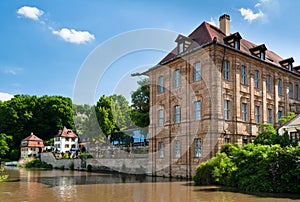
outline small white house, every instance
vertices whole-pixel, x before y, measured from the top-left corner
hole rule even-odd
[[[54,136],[54,148],[55,152],[62,153],[70,152],[79,150],[78,149],[78,136],[70,129],[66,129],[68,128],[64,127],[63,130],[60,130],[57,135]]]
[[[287,131],[289,135],[291,140],[294,141],[295,141],[295,140],[300,138],[298,132],[297,134],[297,130],[300,130],[300,114],[298,114],[298,115],[280,127],[278,130],[279,135],[282,135],[286,132],[284,131]]]

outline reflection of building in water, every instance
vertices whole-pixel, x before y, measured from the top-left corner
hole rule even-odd
[[[21,158],[29,157],[31,156],[36,157],[41,153],[44,146],[43,140],[39,138],[32,133],[31,134],[31,135],[25,138],[21,141],[21,146],[20,144],[21,150]]]
[[[204,22],[192,32],[189,36],[179,35],[176,40],[177,46],[155,66],[143,73],[149,76],[150,88],[150,105],[149,150],[153,174],[169,176],[193,176],[196,166],[214,156],[224,143],[236,143],[241,145],[252,141],[256,135],[260,124],[265,123],[277,124],[280,116],[285,115],[290,111],[300,113],[299,90],[300,66],[293,66],[293,58],[283,59],[264,45],[257,45],[243,38],[238,32],[230,34],[230,17],[226,14],[220,17],[220,28]]]

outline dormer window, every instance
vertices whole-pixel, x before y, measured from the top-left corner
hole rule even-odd
[[[294,70],[293,69],[293,64],[294,60],[291,56],[291,58],[286,59],[279,62],[281,66],[286,68],[290,71]]]
[[[178,55],[179,54],[180,54],[184,52],[188,49],[192,42],[193,41],[189,38],[185,36],[181,35],[179,35],[175,41],[176,42],[177,42]]]
[[[178,46],[178,53],[182,53],[184,50],[184,44],[182,43],[181,42]]]
[[[240,50],[240,41],[242,38],[238,32],[237,32],[233,34],[228,36],[223,39],[225,43],[234,48]]]
[[[260,58],[261,60],[265,60],[265,52],[263,50],[260,54]]]
[[[267,49],[265,45],[263,44],[258,46],[257,46],[253,48],[249,49],[251,53],[262,60],[265,60],[266,52]]]

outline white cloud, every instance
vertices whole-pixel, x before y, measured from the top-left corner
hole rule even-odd
[[[16,75],[23,70],[22,68],[14,67],[9,67],[11,68],[6,68],[2,71],[6,74]]]
[[[210,21],[207,22],[212,25],[217,26],[216,20],[212,17],[211,16]]]
[[[241,8],[240,10],[239,8],[239,10],[241,14],[244,18],[246,20],[251,23],[252,21],[263,17],[264,15],[262,11],[260,11],[257,13],[252,13],[254,12],[250,9]]]
[[[35,7],[23,6],[22,8],[18,9],[17,14],[21,15],[27,18],[34,20],[39,20],[39,17],[43,15],[44,12],[41,10]]]
[[[6,101],[12,99],[14,96],[10,94],[6,93],[4,93],[0,92],[0,100],[2,101]]]
[[[62,29],[58,31],[56,30],[52,30],[52,33],[59,36],[64,40],[71,43],[81,44],[84,43],[91,41],[95,39],[95,36],[86,31],[77,31],[74,29],[62,28]]]

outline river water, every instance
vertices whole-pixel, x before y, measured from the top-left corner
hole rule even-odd
[[[265,202],[300,201],[300,196],[296,195],[269,195],[259,196],[251,194],[247,194],[225,191],[218,187],[208,186],[195,187],[191,181],[180,181],[170,180],[166,178],[156,178],[141,176],[126,176],[118,174],[113,174],[93,173],[65,170],[67,171],[55,170],[49,171],[27,170],[15,168],[8,168],[7,171],[10,176],[8,181],[0,183],[0,202],[23,202],[27,201],[32,202],[61,202],[65,201],[110,202],[142,202],[146,201],[157,202],[183,202],[187,201],[204,202],[232,202],[236,201],[247,202],[256,202],[260,201]]]

